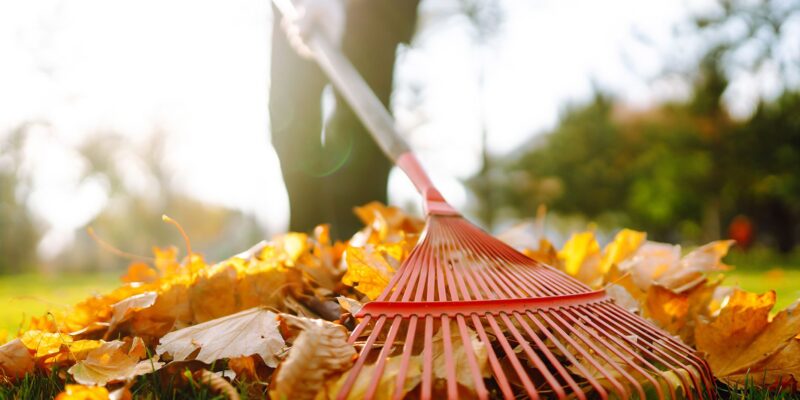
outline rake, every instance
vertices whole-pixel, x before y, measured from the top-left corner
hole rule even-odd
[[[388,396],[377,392],[386,373],[393,381],[391,398],[461,398],[469,396],[480,398],[641,398],[716,398],[710,367],[692,349],[640,317],[620,307],[601,290],[594,290],[569,275],[529,258],[470,223],[445,201],[409,148],[396,131],[392,117],[351,64],[323,35],[312,34],[306,42],[318,64],[356,113],[389,158],[406,173],[422,197],[427,222],[418,243],[376,300],[368,303],[355,316],[361,319],[348,341],[361,346],[357,360],[342,382],[336,398]],[[296,12],[289,0],[274,0],[282,14],[292,16]],[[407,393],[407,385],[415,387]]]

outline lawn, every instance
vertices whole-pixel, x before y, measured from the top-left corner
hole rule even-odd
[[[119,284],[119,275],[115,274],[73,274],[50,277],[34,274],[27,274],[8,276],[0,276],[0,332],[0,340],[5,330],[11,337],[19,329],[24,320],[32,316],[40,316],[48,311],[66,307],[79,301],[90,295],[110,291]]]

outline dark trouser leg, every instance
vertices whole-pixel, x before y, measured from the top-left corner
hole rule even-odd
[[[310,231],[315,225],[325,222],[324,205],[330,202],[323,189],[322,178],[315,163],[322,151],[320,144],[321,121],[320,104],[321,93],[326,81],[322,73],[314,62],[299,57],[290,46],[277,21],[273,27],[271,66],[271,83],[269,97],[269,105],[272,142],[280,161],[283,177],[288,194],[290,206],[290,231]],[[281,14],[274,12],[276,17]]]
[[[349,154],[338,169],[328,177],[325,183],[332,196],[332,212],[328,219],[332,222],[332,233],[334,237],[347,238],[363,226],[352,211],[353,207],[376,200],[387,203],[387,180],[392,165],[341,97],[337,97],[335,112],[327,127],[327,135],[332,146],[349,149]],[[372,0],[368,1],[351,1],[347,14],[347,24],[342,45],[343,51],[362,75],[384,105],[389,106],[392,88],[396,49],[400,43],[409,41],[414,29],[418,1],[406,0]]]

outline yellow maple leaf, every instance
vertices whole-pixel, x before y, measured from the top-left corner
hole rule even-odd
[[[342,282],[347,285],[352,286],[372,300],[378,297],[383,290],[388,284],[395,271],[382,255],[370,246],[364,248],[351,246],[346,249],[345,258],[347,265],[347,271],[342,278]]]
[[[599,268],[601,254],[599,245],[592,230],[573,234],[558,253],[558,257],[563,263],[565,272],[575,277],[585,283],[591,286],[599,286],[602,281],[602,273]]]
[[[769,312],[775,302],[775,292],[771,291],[761,295],[735,290],[716,318],[712,321],[699,323],[695,329],[696,346],[699,351],[706,353],[706,358],[715,374],[721,379],[725,379],[729,376],[737,376],[756,369],[763,361],[780,351],[790,343],[800,331],[800,310],[796,309],[797,304],[780,312],[770,321]]]
[[[61,352],[63,346],[73,342],[73,339],[70,335],[58,333],[52,333],[34,330],[24,332],[20,339],[28,349],[35,351],[35,357],[39,358],[45,356]]]

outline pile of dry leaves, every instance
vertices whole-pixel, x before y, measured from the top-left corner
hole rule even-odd
[[[424,223],[393,208],[374,203],[356,209],[366,227],[346,243],[332,242],[326,226],[320,226],[310,235],[290,232],[216,264],[209,264],[187,246],[188,255],[180,259],[176,248],[155,249],[152,263],[134,262],[122,278],[123,284],[111,293],[86,299],[65,312],[32,319],[29,329],[0,347],[0,384],[13,384],[26,374],[47,374],[56,367],[73,381],[58,398],[129,398],[131,385],[140,375],[157,374],[173,378],[171,382],[202,381],[229,398],[239,398],[234,386],[243,381],[259,396],[269,393],[272,398],[308,399],[333,397],[345,373],[352,365],[359,346],[347,344],[347,336],[356,323],[353,315],[363,303],[377,297],[414,246]],[[746,374],[769,386],[796,386],[800,375],[800,312],[792,307],[770,316],[776,293],[755,294],[720,286],[721,272],[728,268],[720,262],[732,244],[728,241],[712,242],[683,256],[679,246],[646,241],[646,234],[624,229],[602,250],[591,231],[575,234],[559,251],[545,239],[532,244],[512,232],[501,237],[531,257],[554,266],[597,288],[604,287],[619,304],[645,317],[697,349],[707,359],[717,377],[728,383],[742,383]],[[361,374],[349,397],[360,398],[369,383],[369,374]],[[379,383],[378,395],[391,393],[393,380]]]

